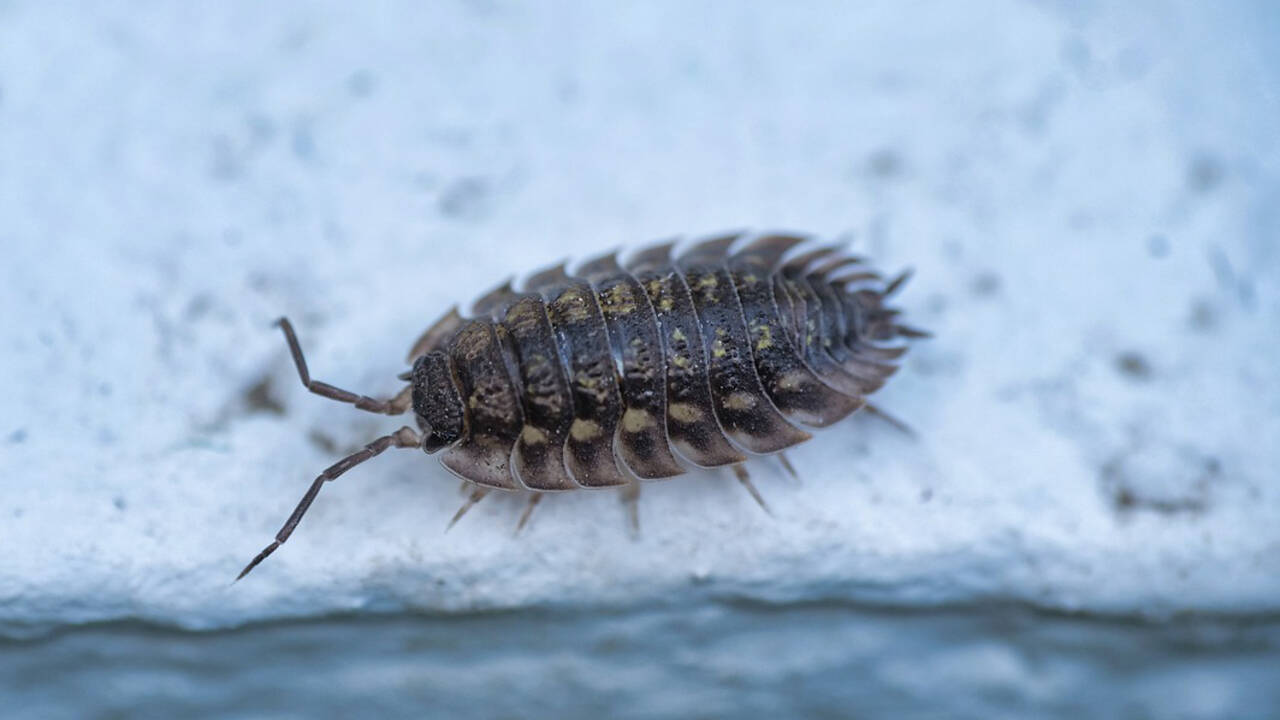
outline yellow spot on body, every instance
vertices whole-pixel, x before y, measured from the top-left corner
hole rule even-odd
[[[652,416],[648,411],[632,408],[628,408],[623,415],[622,422],[623,429],[627,432],[632,433],[636,433],[641,432],[654,426],[654,421]]]
[[[673,310],[674,306],[674,300],[670,297],[662,297],[659,303],[659,309],[664,312],[669,312]]]
[[[771,329],[768,325],[764,325],[758,328],[758,339],[756,345],[756,350],[765,350],[770,348],[773,346]]]
[[[591,420],[575,419],[570,428],[570,434],[573,439],[580,442],[588,441],[596,438],[601,435],[601,428],[599,424]]]
[[[521,437],[525,444],[534,445],[543,444],[547,442],[548,437],[545,431],[531,425],[527,425],[523,428]]]
[[[749,393],[740,392],[736,392],[731,394],[723,400],[722,405],[728,409],[738,411],[745,411],[754,408],[757,404],[757,398]]]
[[[604,294],[602,308],[607,313],[613,315],[626,315],[635,312],[638,307],[627,286],[623,284],[617,284],[612,287]]]
[[[718,281],[715,275],[709,274],[700,277],[696,285],[696,289],[701,290],[704,300],[708,302],[714,302],[717,298],[715,290],[718,286]]]
[[[672,357],[672,364],[679,368],[684,369],[690,365],[690,359],[685,355],[681,354],[677,354]]]
[[[744,284],[749,286],[758,283],[758,277],[753,273],[746,273],[742,278]]]
[[[687,339],[686,335],[679,328],[675,328],[672,332],[671,336],[674,341],[679,342],[685,342]]]
[[[723,339],[727,334],[723,328],[716,328],[715,332],[717,339],[713,342],[712,351],[714,358],[724,358],[727,354],[727,350]]]
[[[778,387],[785,391],[795,391],[800,389],[807,383],[808,379],[807,375],[800,371],[794,371],[794,370],[783,375],[778,382]]]
[[[573,323],[581,323],[590,319],[589,307],[586,299],[579,288],[570,288],[564,292],[555,300],[555,304],[562,314],[565,321]]]
[[[702,419],[703,415],[702,411],[692,405],[685,403],[674,403],[669,406],[668,412],[671,417],[679,422],[686,423],[691,423],[696,422]]]

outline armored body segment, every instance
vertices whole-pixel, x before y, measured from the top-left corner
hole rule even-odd
[[[510,456],[523,424],[521,404],[492,324],[484,321],[470,321],[463,326],[449,343],[448,353],[456,374],[459,392],[468,414],[467,431],[460,442],[442,453],[441,462],[454,473],[479,485],[509,490],[522,489],[511,473]]]
[[[456,442],[463,437],[466,430],[466,414],[447,354],[437,350],[418,357],[411,372],[413,408],[417,424],[423,434],[422,447],[427,453],[435,452]]]
[[[667,428],[672,445],[691,463],[704,467],[713,467],[734,464],[745,460],[746,456],[731,445],[725,437],[716,418],[707,374],[705,353],[697,316],[687,287],[679,272],[669,262],[665,267],[642,266],[650,269],[633,269],[636,278],[644,287],[657,318],[666,368]]]
[[[749,249],[732,257],[730,264],[747,327],[755,367],[763,387],[775,405],[788,419],[816,427],[826,427],[854,412],[863,404],[861,398],[844,394],[828,386],[805,365],[782,321],[775,298],[768,255],[752,254]]]
[[[549,292],[548,314],[569,374],[574,413],[565,447],[566,464],[573,478],[582,486],[597,487],[626,484],[631,481],[617,466],[613,451],[613,441],[622,413],[622,403],[618,388],[607,331],[601,311],[590,285],[580,280],[565,287]]]
[[[567,263],[561,262],[556,265],[534,273],[527,278],[523,284],[524,289],[528,292],[545,294],[549,291],[567,285],[570,281],[566,268]]]
[[[472,306],[472,314],[478,317],[484,317],[496,320],[501,320],[507,309],[517,300],[526,294],[515,291],[512,284],[513,279],[509,279],[502,284],[478,298],[474,302]]]
[[[773,453],[807,440],[811,436],[788,422],[765,393],[756,372],[747,330],[733,279],[723,266],[688,265],[681,261],[700,326],[703,330],[702,340],[708,363],[708,375],[716,416],[721,426],[732,440],[749,451],[762,454]]]
[[[681,474],[685,471],[671,452],[667,430],[666,373],[663,360],[662,343],[656,317],[645,290],[635,278],[615,267],[613,274],[604,266],[593,279],[608,330],[613,356],[618,368],[624,409],[617,444],[620,457],[637,477],[648,479],[666,478]]]
[[[573,400],[544,304],[540,298],[526,296],[515,301],[506,311],[503,321],[517,362],[524,421],[512,458],[515,474],[524,486],[537,490],[566,490],[580,488],[566,470],[564,449],[573,419]]]
[[[466,322],[458,311],[458,306],[454,306],[428,328],[415,342],[408,353],[407,362],[411,364],[420,357],[434,350],[441,348],[457,331]]]
[[[618,253],[615,251],[587,261],[578,267],[575,274],[580,277],[592,282],[621,273],[622,269],[617,260]]]
[[[701,240],[683,251],[680,255],[678,263],[680,267],[694,267],[703,265],[718,266],[723,264],[730,256],[729,249],[742,237],[742,233],[732,233],[724,235]]]

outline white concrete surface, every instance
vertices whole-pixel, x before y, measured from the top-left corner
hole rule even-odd
[[[440,610],[692,602],[724,597],[934,606],[1003,600],[1055,611],[1154,616],[1280,612],[1280,270],[1276,13],[1266,6],[1185,3],[1060,4],[992,1],[974,4],[440,4],[100,4],[0,3],[0,378],[0,623],[7,632],[131,618],[197,630],[351,610]],[[851,420],[794,453],[802,485],[762,462],[756,480],[778,515],[768,519],[728,477],[691,478],[645,487],[640,539],[631,540],[615,493],[581,493],[545,501],[522,537],[511,537],[520,502],[487,500],[447,535],[441,531],[460,501],[456,482],[420,452],[389,453],[328,486],[290,543],[240,584],[230,579],[273,535],[313,476],[342,453],[398,425],[309,395],[298,385],[273,318],[294,317],[316,378],[375,395],[394,391],[406,347],[432,317],[521,270],[680,233],[704,234],[739,227],[845,234],[886,268],[918,270],[902,301],[912,321],[935,331],[877,400],[919,430],[915,442],[870,419]]]

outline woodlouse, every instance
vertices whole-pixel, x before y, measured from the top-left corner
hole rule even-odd
[[[316,478],[274,540],[243,569],[240,579],[286,541],[325,483],[393,446],[441,453],[442,465],[475,487],[452,522],[493,489],[533,491],[520,527],[545,492],[619,486],[634,492],[636,480],[682,475],[688,467],[729,467],[761,506],[768,510],[742,465],[750,456],[775,454],[794,473],[781,451],[812,437],[804,428],[826,427],[866,406],[866,397],[884,384],[907,348],[893,340],[927,335],[901,323],[884,301],[906,281],[907,272],[889,281],[837,245],[804,251],[804,238],[790,235],[741,236],[736,234],[704,240],[676,254],[674,241],[640,249],[622,266],[615,252],[584,263],[571,275],[564,264],[530,275],[519,290],[510,281],[474,301],[470,318],[453,308],[414,343],[407,359],[413,368],[398,377],[410,383],[390,400],[374,400],[312,379],[289,320],[279,320],[303,384],[312,392],[375,413],[398,415],[413,410],[418,430],[405,426],[332,465]]]

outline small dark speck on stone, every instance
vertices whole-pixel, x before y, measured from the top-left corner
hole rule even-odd
[[[1147,248],[1150,255],[1154,258],[1163,258],[1169,255],[1170,247],[1168,238],[1161,234],[1152,234],[1147,241]]]
[[[875,151],[868,158],[867,165],[869,172],[875,177],[883,179],[889,179],[899,176],[903,169],[903,163],[899,155],[891,149],[886,148]]]
[[[322,431],[313,429],[308,434],[307,439],[322,451],[328,454],[337,454],[338,450],[337,442],[333,438]]]
[[[998,293],[1001,286],[1001,279],[999,275],[993,272],[985,271],[974,276],[970,284],[970,290],[973,295],[977,297],[989,297]]]
[[[928,503],[932,499],[933,495],[933,490],[930,488],[926,488],[921,491],[920,497],[921,503]]]
[[[1218,323],[1218,314],[1216,308],[1210,301],[1203,299],[1197,299],[1192,302],[1188,320],[1188,324],[1193,331],[1200,332],[1208,332],[1214,329]]]
[[[1146,380],[1152,375],[1152,368],[1143,355],[1134,351],[1126,351],[1118,355],[1115,360],[1117,370],[1122,374],[1136,380]]]
[[[266,376],[249,388],[243,396],[250,413],[265,412],[278,415],[283,415],[285,411],[283,404],[275,397],[271,377]]]
[[[349,93],[354,97],[361,98],[368,97],[373,91],[375,84],[374,79],[371,73],[365,70],[358,70],[350,75],[347,81],[347,88]]]
[[[447,217],[459,219],[477,219],[483,215],[486,208],[489,191],[489,184],[481,178],[470,177],[457,180],[448,186],[442,193],[438,201],[438,210]]]
[[[120,496],[115,496],[112,501],[114,507],[118,510],[122,511],[126,509],[127,504],[124,498]]]
[[[11,444],[19,444],[25,441],[27,437],[27,430],[24,428],[19,428],[10,433],[7,437],[7,441]]]
[[[299,122],[293,129],[291,136],[291,146],[294,156],[301,161],[310,161],[315,158],[316,146],[310,125],[305,122]]]
[[[1137,503],[1137,499],[1131,490],[1127,488],[1121,488],[1117,490],[1114,498],[1114,502],[1117,508],[1124,510],[1133,509]]]
[[[211,149],[210,174],[216,181],[231,182],[240,178],[244,170],[243,163],[233,147],[230,139],[224,135],[218,135],[212,142]]]
[[[1223,179],[1224,171],[1220,161],[1208,154],[1198,154],[1191,162],[1188,169],[1188,183],[1192,190],[1203,193],[1211,191],[1217,187]]]
[[[213,303],[212,297],[207,294],[201,293],[191,298],[184,310],[184,317],[189,321],[194,321],[198,320],[207,314],[212,307]]]

